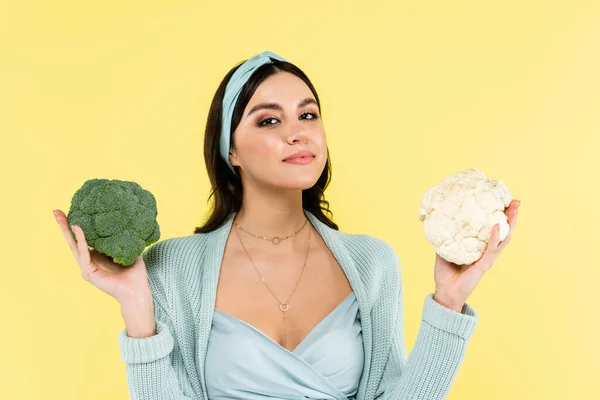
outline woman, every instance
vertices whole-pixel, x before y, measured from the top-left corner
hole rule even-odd
[[[83,278],[119,300],[126,327],[119,335],[121,358],[126,364],[131,399],[443,399],[447,394],[465,354],[466,348],[477,322],[477,313],[464,301],[510,239],[517,216],[516,201],[506,210],[512,232],[500,245],[496,227],[484,256],[472,266],[459,267],[437,257],[435,263],[436,292],[426,296],[420,330],[414,347],[407,358],[403,336],[403,291],[399,259],[391,246],[374,236],[343,233],[322,211],[329,211],[323,194],[330,177],[330,166],[318,95],[305,73],[275,53],[264,51],[235,67],[225,76],[213,99],[206,129],[204,152],[214,198],[214,208],[206,223],[191,235],[164,240],[149,247],[131,268],[124,269],[87,246],[82,230],[74,226],[77,243],[72,240],[64,214],[57,211],[57,219],[80,265]]]

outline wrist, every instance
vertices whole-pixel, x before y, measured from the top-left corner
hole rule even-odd
[[[127,333],[129,337],[139,338],[153,336],[156,332],[155,319],[153,303],[153,298],[151,294],[141,294],[137,296],[127,296],[121,303],[121,314],[125,323]]]
[[[433,300],[439,304],[447,308],[462,314],[462,310],[465,303],[464,301],[458,301],[447,295],[442,292],[436,291],[433,296]]]
[[[116,297],[118,301],[122,308],[130,308],[134,306],[138,306],[141,304],[147,304],[149,300],[151,303],[153,295],[149,285],[144,285],[146,286],[123,290],[122,291],[119,296]]]

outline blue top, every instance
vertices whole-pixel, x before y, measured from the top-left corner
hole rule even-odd
[[[419,330],[409,356],[404,339],[404,285],[399,257],[392,246],[377,237],[365,234],[346,233],[330,227],[309,211],[305,210],[307,216],[343,270],[355,295],[360,315],[364,353],[363,368],[355,398],[363,400],[391,400],[444,399],[449,392],[464,358],[469,342],[478,322],[478,313],[466,302],[460,312],[446,307],[433,299],[434,292],[425,295]],[[216,297],[220,272],[227,241],[233,225],[234,211],[222,226],[210,232],[171,238],[154,243],[142,253],[152,294],[156,325],[156,335],[142,338],[129,337],[125,327],[120,332],[118,338],[121,360],[126,363],[127,380],[132,400],[208,400],[205,365],[209,338],[214,317],[221,320],[227,319],[215,311]],[[243,359],[247,365],[257,365],[256,359]],[[268,353],[287,354],[271,346]],[[337,350],[336,356],[344,357],[344,351]],[[219,351],[219,357],[226,357],[225,353]],[[231,343],[241,339],[239,335]]]
[[[266,399],[332,399],[341,400],[354,399],[357,392],[364,361],[362,334],[359,309],[355,295],[353,292],[312,329],[293,351],[288,350],[251,325],[220,310],[215,309],[207,350],[205,370],[208,399],[213,400],[234,398],[247,400]]]

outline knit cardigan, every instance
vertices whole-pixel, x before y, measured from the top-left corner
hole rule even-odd
[[[433,293],[426,295],[419,329],[415,343],[408,357],[405,350],[403,312],[403,286],[399,258],[393,248],[384,241],[371,235],[346,233],[330,228],[306,209],[305,214],[322,238],[345,273],[357,299],[361,322],[364,351],[364,365],[356,396],[356,400],[413,399],[433,400],[445,399],[466,353],[467,344],[476,326],[478,318],[476,311],[465,303],[460,313],[433,301]],[[142,256],[146,266],[153,300],[157,333],[152,337],[134,338],[127,336],[126,327],[118,336],[121,360],[126,363],[126,374],[131,400],[208,400],[205,379],[205,359],[216,299],[216,292],[225,245],[236,213],[232,213],[222,226],[211,232],[171,238],[156,243],[147,248]]]

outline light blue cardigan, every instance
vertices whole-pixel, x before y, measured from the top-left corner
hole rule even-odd
[[[477,324],[478,315],[470,305],[464,304],[461,314],[434,301],[432,292],[426,296],[418,335],[410,355],[406,356],[403,321],[403,286],[399,259],[393,248],[381,239],[368,235],[346,233],[332,229],[317,219],[312,213],[305,211],[306,216],[319,233],[344,271],[356,296],[361,317],[364,352],[364,364],[356,400],[387,399],[416,399],[431,400],[444,399],[447,395],[465,355],[468,342]],[[156,243],[145,250],[143,255],[154,300],[157,335],[145,338],[129,338],[124,328],[118,336],[121,358],[126,364],[127,378],[131,399],[140,400],[164,400],[207,399],[204,367],[208,340],[212,323],[218,279],[226,241],[230,232],[235,213],[232,213],[224,225],[209,233],[170,238]]]

